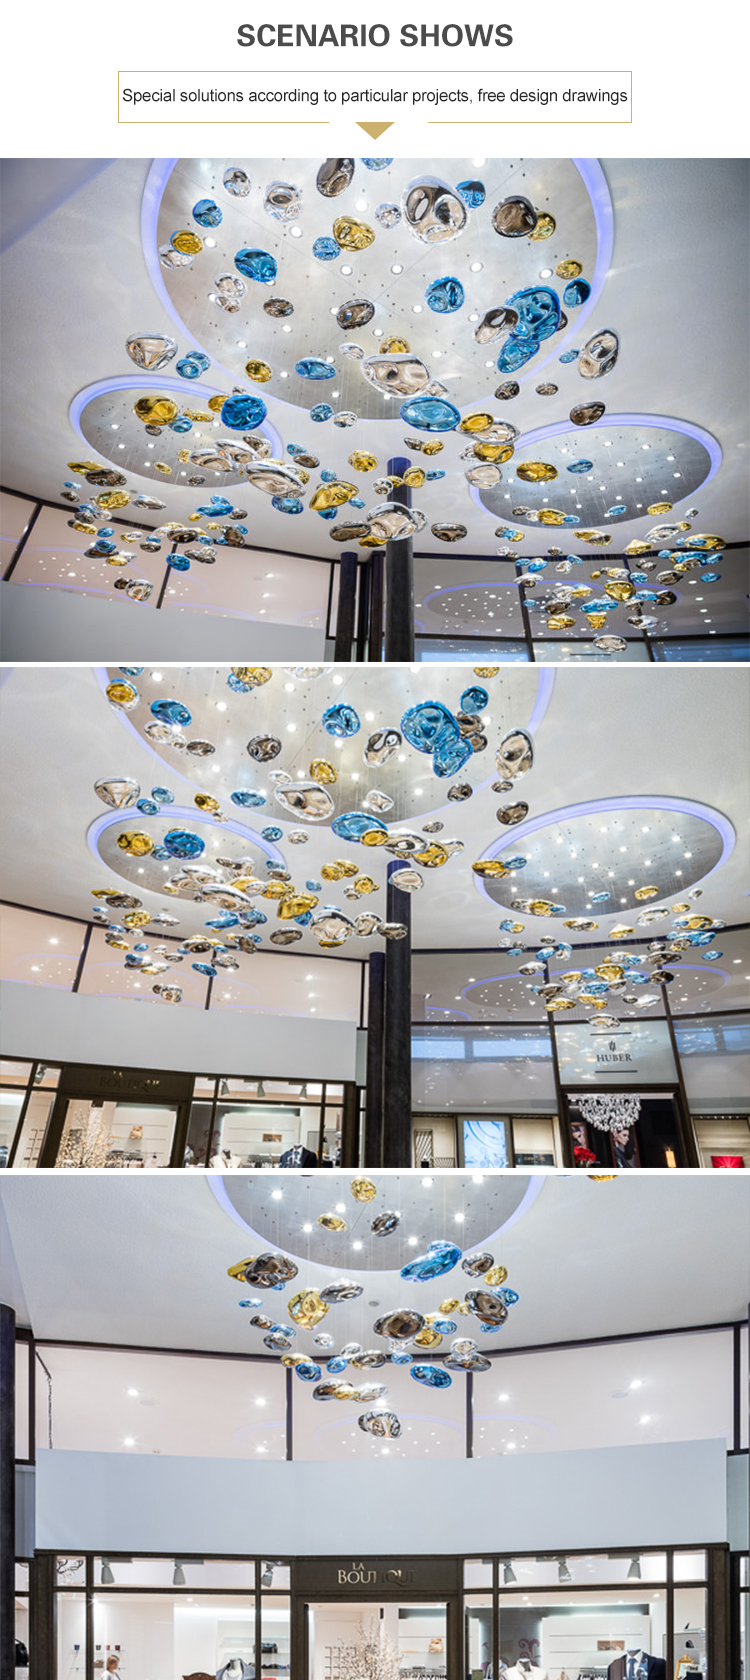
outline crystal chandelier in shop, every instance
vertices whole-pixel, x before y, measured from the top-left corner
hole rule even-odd
[[[639,1096],[620,1093],[613,1094],[583,1094],[575,1098],[583,1120],[604,1132],[617,1132],[632,1128],[638,1120],[641,1104]]]

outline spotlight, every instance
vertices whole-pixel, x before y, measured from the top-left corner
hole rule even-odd
[[[516,1584],[517,1579],[510,1561],[506,1561],[503,1565],[503,1581],[505,1585]]]
[[[115,1579],[108,1559],[102,1558],[101,1563],[100,1581],[102,1585],[114,1585]]]
[[[304,1100],[307,1099],[308,1093],[307,1083],[303,1082],[301,1086],[300,1093],[300,1100]]]
[[[273,1564],[267,1563],[261,1575],[261,1587],[270,1588],[273,1582],[274,1570]]]
[[[219,1090],[220,1097],[225,1098],[229,1098],[229,1086],[226,1079],[221,1079]]]
[[[629,1569],[627,1575],[628,1580],[641,1580],[641,1563],[640,1556],[634,1556],[631,1560]]]
[[[266,1094],[263,1080],[261,1078],[257,1083],[257,1095],[259,1099],[265,1099]]]
[[[565,1558],[561,1558],[558,1562],[558,1580],[559,1584],[566,1584],[571,1583],[573,1578]]]
[[[33,1083],[36,1084],[40,1083],[46,1075],[47,1069],[46,1065],[40,1063],[34,1072]]]
[[[182,1564],[175,1559],[173,1573],[173,1586],[184,1587],[186,1583],[184,1571]]]

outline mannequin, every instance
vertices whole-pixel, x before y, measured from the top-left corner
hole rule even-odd
[[[548,1680],[547,1671],[536,1665],[527,1657],[520,1657],[514,1666],[506,1670],[503,1676],[503,1680]]]
[[[608,1680],[666,1680],[666,1664],[664,1659],[649,1655],[639,1648],[629,1647],[624,1656],[618,1658],[608,1666]]]

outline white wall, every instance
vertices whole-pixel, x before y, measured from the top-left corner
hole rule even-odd
[[[204,1011],[151,1007],[128,999],[83,995],[3,980],[0,984],[3,1056],[17,1059],[42,1057],[47,1061],[79,1062],[213,1073],[252,1073],[272,1077],[349,1080],[355,1076],[357,1029],[353,1022],[260,1016],[220,1010]]]
[[[0,585],[0,612],[2,616],[0,658],[13,663],[76,662],[116,664],[135,650],[140,661],[175,662],[300,660],[318,662],[324,658],[325,643],[324,630],[272,623],[263,626],[249,618],[226,616],[212,612],[184,612],[144,610],[141,603],[110,601],[75,593],[7,582]]]
[[[40,1450],[37,1456],[37,1546],[65,1552],[79,1548],[105,1551],[285,1555],[423,1554],[566,1548],[629,1547],[720,1542],[727,1538],[726,1458],[724,1441],[695,1442],[469,1461],[350,1464],[344,1468],[312,1463],[262,1463]]]

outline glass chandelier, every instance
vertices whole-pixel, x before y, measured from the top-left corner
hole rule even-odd
[[[638,1120],[641,1105],[639,1096],[620,1093],[613,1094],[580,1094],[576,1099],[582,1118],[596,1128],[605,1132],[615,1132],[632,1128]]]

